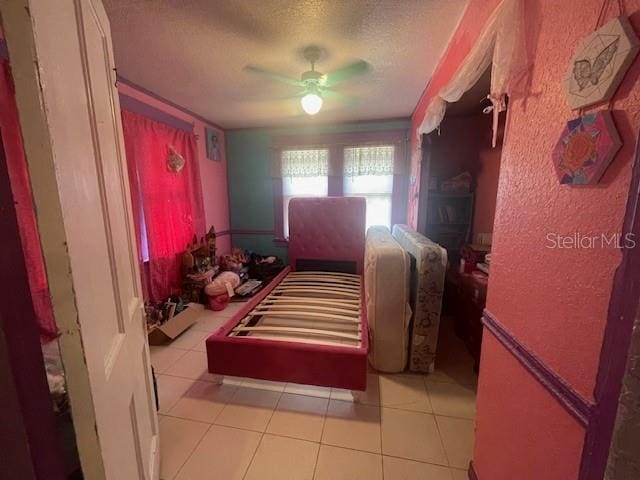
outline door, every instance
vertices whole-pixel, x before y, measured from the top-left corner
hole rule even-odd
[[[80,458],[85,478],[123,480],[158,479],[158,430],[150,368],[123,142],[109,23],[100,0],[0,0],[0,10],[16,86],[16,94],[41,239],[56,321],[61,334],[60,340]]]

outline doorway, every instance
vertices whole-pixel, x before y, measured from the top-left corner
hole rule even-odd
[[[482,341],[482,316],[485,305],[490,273],[491,249],[504,128],[499,128],[496,147],[492,147],[492,105],[488,98],[492,70],[488,68],[478,81],[458,102],[447,105],[446,114],[438,130],[423,136],[423,162],[428,173],[421,180],[422,203],[421,222],[426,236],[446,249],[448,258],[435,369],[452,378],[475,396]]]

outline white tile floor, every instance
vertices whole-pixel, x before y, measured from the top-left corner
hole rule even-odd
[[[439,347],[438,370],[430,376],[408,374],[384,375],[371,372],[368,379],[368,389],[362,403],[354,404],[350,393],[344,390],[228,377],[221,386],[212,383],[206,367],[205,338],[234,313],[241,305],[233,304],[223,312],[203,311],[198,323],[168,346],[151,348],[152,362],[157,374],[160,406],[161,475],[162,480],[243,480],[341,480],[466,480],[466,469],[472,454],[474,431],[476,378],[471,367],[471,359],[454,335],[448,332],[446,320]]]

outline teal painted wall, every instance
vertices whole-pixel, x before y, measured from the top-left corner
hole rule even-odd
[[[286,259],[286,247],[276,245],[273,240],[274,219],[272,181],[270,169],[272,141],[274,137],[286,135],[325,134],[398,130],[410,128],[410,119],[381,122],[343,124],[308,127],[294,127],[263,129],[245,129],[229,130],[225,132],[227,150],[229,200],[231,229],[262,231],[251,234],[234,234],[232,238],[233,245],[263,254],[277,255]]]

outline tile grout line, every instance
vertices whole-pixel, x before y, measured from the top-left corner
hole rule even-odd
[[[320,437],[318,442],[318,451],[316,456],[316,460],[314,466],[312,480],[315,480],[318,464],[320,451],[322,447],[322,439],[324,432],[324,428],[326,423],[326,419],[328,412],[329,405],[331,401],[330,397],[325,400],[327,401],[323,417],[322,427],[321,428]],[[330,396],[332,389],[330,389]]]
[[[382,405],[380,405],[379,406],[379,416],[380,420],[379,424],[380,438],[380,445],[381,459],[382,473],[381,471],[382,476],[382,480],[384,480],[384,459],[383,440],[382,435],[383,437],[382,428]],[[379,402],[381,404],[382,402],[381,398],[380,397]]]
[[[438,436],[440,440],[441,445],[447,461],[447,466],[451,468],[451,463],[443,441],[442,435],[438,421],[436,415],[434,415],[434,421],[436,425],[436,428],[438,432]]]
[[[173,480],[176,479],[179,475],[181,471],[193,455],[207,434],[211,429],[213,426],[213,424],[209,424],[208,428],[205,431],[194,447],[189,454],[182,464],[180,466],[173,477],[169,480]],[[173,417],[171,418],[175,418],[177,417]]]
[[[456,467],[448,464],[430,462],[413,458],[390,454],[379,453],[366,450],[362,450],[351,447],[318,442],[286,435],[267,432],[262,432],[245,428],[225,425],[212,424],[205,422],[178,417],[172,415],[168,415],[163,413],[162,416],[187,421],[209,425],[210,427],[215,426],[230,429],[239,430],[245,432],[258,433],[262,433],[287,439],[299,440],[306,442],[319,444],[320,447],[324,445],[327,446],[351,451],[376,455],[414,462],[422,464],[430,465],[452,469],[455,469],[464,471],[464,468]]]
[[[261,433],[260,439],[249,463],[248,464],[246,469],[242,478],[244,480],[249,471],[257,453],[261,445],[265,435],[267,429],[269,425],[282,396],[283,392],[284,391],[280,391],[278,399],[265,426],[265,429]]]

